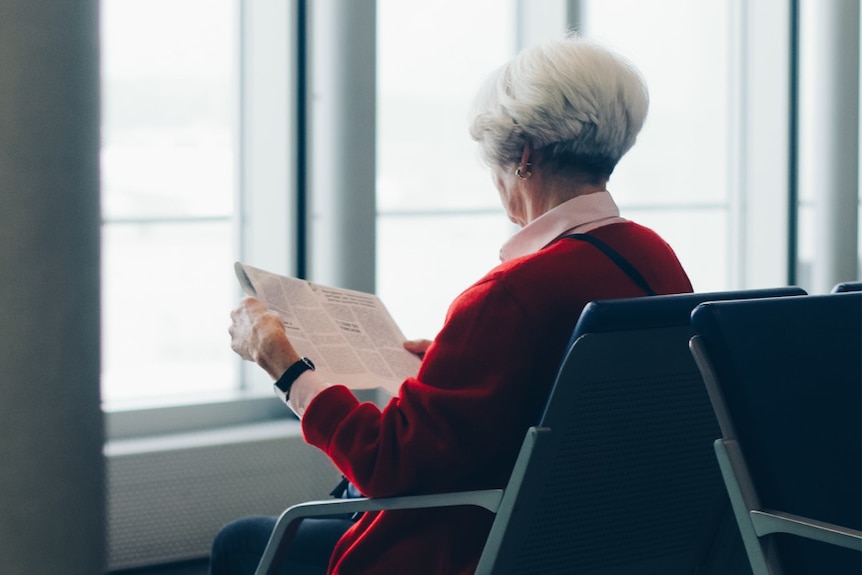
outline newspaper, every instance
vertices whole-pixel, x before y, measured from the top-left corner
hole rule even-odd
[[[327,382],[341,384],[353,389],[367,389],[379,387],[396,396],[403,380],[417,373],[420,362],[419,357],[403,348],[404,336],[379,298],[373,294],[321,285],[304,280],[279,275],[237,262],[235,266],[235,273],[245,293],[258,299],[281,317],[291,342],[299,354],[311,358],[315,364],[317,371]]]

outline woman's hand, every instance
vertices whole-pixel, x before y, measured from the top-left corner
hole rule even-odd
[[[408,340],[403,343],[403,347],[408,351],[415,354],[421,358],[423,358],[427,350],[430,346],[432,342],[426,339],[420,339],[416,340]]]
[[[288,368],[301,358],[288,339],[281,318],[255,298],[245,298],[231,314],[232,323],[229,329],[231,337],[231,348],[244,359],[255,362],[266,371],[275,380]]]

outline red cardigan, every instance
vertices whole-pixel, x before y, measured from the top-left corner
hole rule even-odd
[[[605,255],[587,242],[564,238],[533,254],[504,262],[460,295],[451,305],[444,326],[427,352],[416,377],[404,381],[399,394],[381,411],[373,403],[360,403],[346,387],[336,385],[320,393],[309,405],[301,422],[306,441],[324,451],[347,478],[367,496],[377,497],[505,487],[527,428],[537,423],[574,327],[585,304],[592,300],[646,295]],[[337,543],[328,572],[339,575],[407,573],[448,575],[473,573],[494,516],[478,507],[366,513]],[[654,232],[629,221],[600,227],[589,233],[611,245],[635,266],[657,294],[691,292],[691,283],[670,247]]]

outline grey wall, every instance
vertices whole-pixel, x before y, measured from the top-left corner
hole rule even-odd
[[[104,495],[103,426],[99,402],[99,180],[98,0],[0,0],[0,463],[0,569],[4,573],[93,575],[102,572],[104,564]]]

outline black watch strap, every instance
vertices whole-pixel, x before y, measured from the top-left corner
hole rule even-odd
[[[285,394],[285,402],[289,397],[290,388],[302,373],[309,370],[314,371],[315,367],[312,361],[306,357],[303,357],[288,368],[279,378],[274,385]]]

